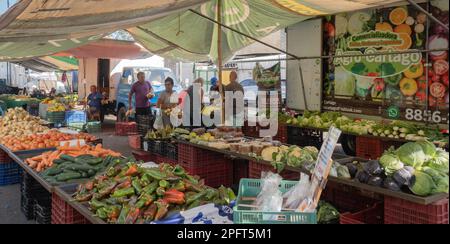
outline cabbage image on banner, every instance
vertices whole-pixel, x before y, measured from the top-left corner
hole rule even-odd
[[[354,96],[355,92],[356,84],[356,80],[353,74],[350,74],[352,73],[346,71],[342,66],[338,66],[335,70],[335,95],[338,96],[345,96],[350,98]]]

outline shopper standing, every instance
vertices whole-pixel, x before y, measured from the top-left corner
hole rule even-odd
[[[135,96],[135,109],[136,115],[142,115],[146,116],[150,114],[150,107],[151,105],[149,99],[152,99],[154,96],[152,85],[151,86],[150,82],[145,80],[145,73],[140,71],[137,75],[137,77],[138,81],[133,84],[130,92],[128,101],[129,105],[129,110],[133,109],[132,105],[132,101],[133,93]]]
[[[170,117],[170,110],[177,106],[177,103],[172,103],[171,98],[172,94],[173,96],[174,90],[173,92],[174,83],[173,79],[169,77],[165,81],[165,89],[164,91],[160,93],[159,98],[157,102],[157,108],[160,108],[161,110],[164,127],[169,126],[171,126]]]

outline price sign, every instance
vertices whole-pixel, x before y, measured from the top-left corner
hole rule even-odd
[[[69,142],[69,146],[72,147],[74,147],[78,145],[78,142],[80,146],[82,146],[86,145],[86,143],[84,139],[76,139],[74,140],[66,141],[62,141],[60,142],[60,146],[64,146],[67,142]]]

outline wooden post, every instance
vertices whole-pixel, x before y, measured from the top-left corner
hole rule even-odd
[[[218,63],[218,80],[219,90],[221,97],[221,102],[222,106],[221,111],[221,121],[223,125],[225,121],[225,114],[224,95],[224,91],[222,83],[223,79],[222,74],[223,61],[222,48],[222,24],[221,26],[222,18],[222,0],[218,0],[217,3],[217,14],[218,22],[217,26],[218,34]]]

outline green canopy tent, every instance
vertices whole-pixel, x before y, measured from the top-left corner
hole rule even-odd
[[[168,0],[164,1],[154,0],[105,0],[101,1],[81,0],[49,0],[45,1],[35,0],[21,0],[0,18],[0,60],[22,60],[42,56],[48,56],[61,51],[84,45],[118,29],[127,29],[138,42],[155,54],[189,61],[206,60],[217,60],[218,52],[218,25],[209,20],[204,16],[217,20],[217,0]],[[234,52],[252,43],[253,40],[241,34],[245,34],[254,38],[261,38],[273,32],[303,20],[316,16],[375,7],[401,1],[397,0],[361,0],[356,2],[352,0],[222,0],[222,23],[241,33],[224,28],[221,48],[224,60],[230,58]]]

